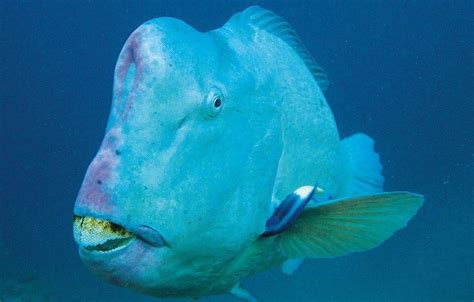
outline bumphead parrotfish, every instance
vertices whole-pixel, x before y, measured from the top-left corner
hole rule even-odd
[[[175,18],[157,18],[144,23],[131,34],[120,53],[115,70],[112,107],[104,139],[98,152],[88,169],[76,202],[74,212],[74,237],[79,246],[80,257],[93,273],[114,284],[159,297],[198,297],[229,292],[248,301],[256,300],[238,284],[245,277],[283,263],[289,272],[302,258],[329,258],[367,250],[378,246],[406,224],[423,204],[423,197],[409,192],[382,192],[383,183],[382,168],[370,137],[360,133],[341,140],[330,108],[323,94],[328,85],[326,74],[316,62],[288,23],[272,12],[255,6],[233,16],[222,28],[203,33]]]

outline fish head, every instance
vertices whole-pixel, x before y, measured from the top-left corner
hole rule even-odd
[[[126,42],[118,58],[114,78],[113,103],[104,139],[98,152],[88,169],[75,204],[74,235],[79,246],[81,258],[92,271],[110,282],[160,296],[177,295],[188,290],[200,279],[195,276],[218,271],[262,233],[271,208],[272,190],[281,150],[280,115],[268,75],[258,71],[259,67],[250,60],[251,48],[241,41],[239,49],[231,46],[225,36],[218,32],[201,33],[180,20],[169,18],[158,18],[145,23],[133,32]]]

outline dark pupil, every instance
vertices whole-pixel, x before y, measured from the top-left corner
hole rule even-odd
[[[221,106],[221,99],[217,98],[214,102],[214,106],[217,108]]]

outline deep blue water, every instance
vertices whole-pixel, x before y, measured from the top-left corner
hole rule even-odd
[[[72,236],[72,212],[74,201],[86,169],[98,148],[103,135],[110,107],[113,71],[116,58],[126,38],[139,25],[152,17],[171,16],[182,19],[203,32],[219,27],[233,14],[255,3],[271,9],[291,23],[314,56],[327,72],[331,83],[326,95],[343,137],[362,130],[374,138],[383,163],[387,190],[407,190],[424,194],[427,202],[408,227],[378,248],[367,252],[330,260],[309,260],[293,277],[284,276],[277,269],[246,279],[243,284],[262,301],[471,301],[474,297],[474,226],[473,222],[474,182],[474,57],[474,2],[468,1],[272,1],[108,1],[1,1],[0,6],[0,166],[0,301],[12,301],[11,296],[26,297],[28,290],[34,296],[23,301],[157,301],[107,284],[90,275],[80,260]],[[218,296],[202,301],[237,301],[229,296]]]

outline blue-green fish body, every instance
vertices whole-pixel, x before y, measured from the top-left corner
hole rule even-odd
[[[294,258],[338,256],[375,247],[405,225],[422,203],[422,197],[409,193],[381,193],[383,182],[380,164],[371,139],[361,133],[341,141],[332,113],[323,94],[328,84],[326,76],[288,24],[272,12],[255,6],[232,17],[222,28],[202,34],[178,19],[160,18],[147,22],[134,31],[123,47],[115,70],[113,104],[104,140],[86,175],[75,206],[74,236],[80,247],[80,255],[88,267],[99,276],[113,283],[155,296],[186,296],[193,297],[230,292],[247,299],[253,299],[237,285],[242,278]],[[315,193],[319,187],[332,196],[311,202],[309,192]],[[318,188],[295,189],[318,182]]]

